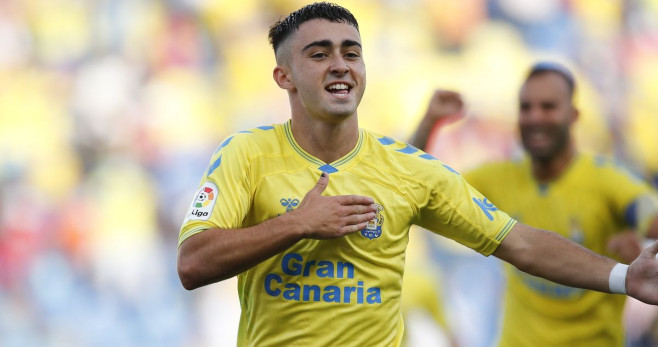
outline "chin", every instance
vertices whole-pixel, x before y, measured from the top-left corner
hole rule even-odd
[[[348,108],[350,109],[337,109],[329,110],[328,113],[337,118],[348,118],[356,113],[356,109],[352,108]]]
[[[529,150],[528,152],[533,159],[540,161],[548,161],[552,160],[555,156],[555,152],[545,149],[539,149],[541,150],[534,149],[536,150]]]

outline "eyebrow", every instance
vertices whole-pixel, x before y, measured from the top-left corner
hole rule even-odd
[[[330,47],[333,45],[332,41],[328,40],[319,40],[321,41],[316,41],[312,42],[304,47],[303,47],[301,51],[303,52],[312,47]],[[360,43],[356,41],[352,40],[345,40],[341,43],[341,47],[346,48],[344,47],[357,46],[360,48],[362,47]]]

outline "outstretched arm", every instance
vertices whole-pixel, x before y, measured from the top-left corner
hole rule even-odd
[[[431,99],[426,112],[409,143],[415,147],[421,149],[425,149],[430,136],[434,128],[443,126],[450,122],[463,116],[463,102],[460,94],[456,92],[444,90],[436,90]]]
[[[495,256],[513,265],[522,271],[559,283],[570,286],[606,292],[610,292],[610,275],[617,262],[611,259],[599,255],[583,247],[552,232],[538,229],[517,223],[494,253]],[[658,242],[643,251],[641,255],[629,266],[625,281],[625,287],[627,294],[645,303],[658,304],[658,262],[655,258],[658,248]]]
[[[359,231],[366,227],[368,221],[376,217],[372,198],[354,195],[344,196],[321,196],[327,186],[329,179],[327,174],[323,174],[315,186],[306,195],[297,209],[291,212],[271,219],[254,226],[240,229],[222,229],[214,228],[191,236],[182,243],[178,252],[177,266],[179,277],[184,287],[189,290],[232,277],[279,253],[304,238],[324,239],[335,238]]]

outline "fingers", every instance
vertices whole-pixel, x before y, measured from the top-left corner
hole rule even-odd
[[[354,233],[362,230],[365,229],[368,223],[366,222],[362,222],[364,223],[355,224],[346,226],[342,228],[341,229],[341,233],[346,234]]]
[[[462,117],[464,112],[464,103],[461,94],[453,91],[439,89],[434,92],[425,117],[427,119],[432,119],[436,121],[447,122]]]
[[[322,173],[318,181],[314,187],[306,194],[309,195],[317,195],[317,196],[321,195],[328,185],[329,176],[327,173],[323,172]]]
[[[371,205],[375,202],[372,198],[364,196],[354,195],[344,195],[340,196],[336,196],[335,198],[337,199],[338,203],[344,206],[357,205]]]
[[[340,205],[348,206],[351,205],[370,205],[374,203],[373,199],[369,197],[356,195],[342,195],[332,197],[337,200]],[[321,195],[327,187],[329,179],[329,174],[322,172],[320,177],[316,184],[306,195]]]
[[[372,212],[362,214],[356,214],[345,217],[347,224],[340,228],[340,233],[344,235],[345,234],[353,233],[365,229],[370,221],[376,218],[376,213]]]
[[[346,228],[350,231],[355,232],[353,231],[358,231],[363,229],[367,226],[368,222],[372,220],[376,217],[376,213],[365,213],[367,214],[356,215],[352,215],[344,218],[346,224],[341,228]]]
[[[448,90],[442,90],[438,89],[440,90],[435,91],[434,97],[436,101],[437,100],[445,102],[446,101],[453,101],[458,103],[459,104],[463,104],[461,96],[462,95],[457,92]]]
[[[310,217],[302,218],[310,221],[312,225],[309,226],[310,232],[305,236],[310,238],[323,239],[339,237],[365,229],[370,221],[376,218],[378,210],[373,198],[365,196],[357,195],[322,196],[328,185],[329,174],[323,172],[321,176],[314,187],[308,191],[305,197],[296,211]]]

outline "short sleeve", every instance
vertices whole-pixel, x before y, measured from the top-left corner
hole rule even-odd
[[[234,135],[223,141],[212,157],[209,165],[191,202],[180,230],[178,245],[191,236],[195,234],[211,228],[219,228],[228,229],[240,227],[247,214],[252,198],[249,176],[250,171],[248,150],[243,139],[238,138]]]
[[[441,171],[440,183],[431,190],[425,205],[420,210],[419,217],[416,224],[444,236],[454,240],[478,252],[488,256],[495,250],[516,223],[516,221],[500,210],[484,196],[467,183],[465,179],[458,173],[450,171]]]

